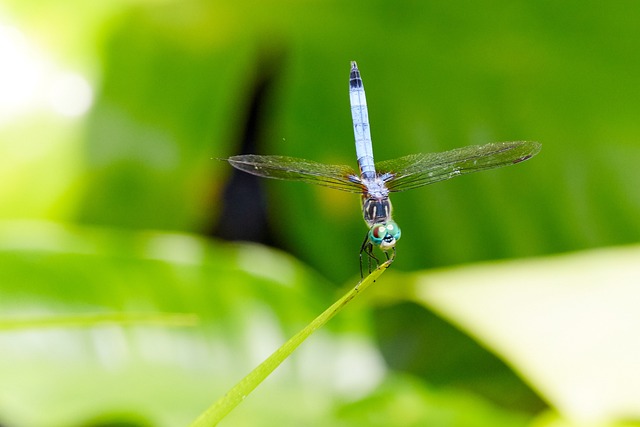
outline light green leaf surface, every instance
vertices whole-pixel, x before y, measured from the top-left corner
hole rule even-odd
[[[640,299],[640,270],[638,266],[640,246],[627,246],[528,260],[481,264],[429,272],[415,276],[410,298],[437,312],[471,334],[502,357],[554,406],[565,417],[578,423],[597,423],[623,419],[640,419],[640,372],[637,368],[640,357],[640,311],[637,306]]]

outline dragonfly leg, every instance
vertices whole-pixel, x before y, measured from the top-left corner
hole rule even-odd
[[[368,234],[367,234],[362,244],[361,249],[359,255],[360,267],[361,279],[365,278],[364,277],[363,270],[363,261],[362,256],[363,252],[366,252],[367,246],[369,243],[370,245]]]
[[[362,246],[360,246],[360,279],[364,279],[364,272],[362,269],[362,254],[367,246],[367,244],[369,241],[369,235],[368,232],[366,236],[364,236],[364,242],[362,242]]]
[[[396,256],[396,248],[395,245],[392,249],[392,252],[391,257],[387,251],[385,251],[385,254],[387,261],[393,262]]]
[[[369,275],[374,270],[371,268],[372,260],[375,262],[375,268],[373,269],[378,268],[378,267],[380,263],[379,259],[374,255],[373,250],[373,245],[370,243],[368,247],[367,255],[369,256]]]
[[[366,246],[365,253],[367,254],[368,258],[368,274],[371,274],[372,271],[379,266],[380,262],[378,258],[375,256],[374,251],[374,247],[373,245],[370,241]],[[375,268],[372,269],[372,263],[375,263]]]
[[[363,269],[363,251],[367,255],[368,269],[368,273],[371,274],[372,270],[372,259],[376,264],[376,269],[379,264],[378,258],[374,255],[373,250],[373,244],[369,241],[369,237],[367,233],[361,247],[360,254],[360,267],[361,279],[364,278]]]
[[[360,267],[361,279],[365,278],[364,277],[363,270],[363,263],[362,254],[365,249],[366,245],[368,241],[368,235],[367,235],[361,247],[361,249],[359,255],[359,261]]]

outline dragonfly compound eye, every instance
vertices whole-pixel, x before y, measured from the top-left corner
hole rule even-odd
[[[369,236],[369,238],[374,245],[380,245],[387,233],[386,226],[384,225],[376,225],[370,229]]]
[[[399,240],[401,236],[401,231],[397,224],[393,221],[389,221],[386,225],[386,230],[388,234],[392,236],[395,241]]]

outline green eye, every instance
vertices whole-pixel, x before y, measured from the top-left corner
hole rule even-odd
[[[386,230],[395,240],[399,240],[401,236],[401,231],[398,225],[393,221],[389,221],[386,225]]]
[[[389,248],[394,246],[396,241],[400,238],[401,234],[400,228],[398,226],[394,221],[390,221],[384,224],[379,224],[372,227],[369,232],[369,239],[375,246],[380,246],[384,249]]]
[[[376,225],[370,229],[369,234],[369,238],[373,244],[378,245],[381,243],[387,233],[385,225]]]

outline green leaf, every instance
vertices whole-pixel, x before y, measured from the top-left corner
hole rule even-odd
[[[567,419],[593,423],[640,417],[640,376],[635,363],[640,359],[640,344],[637,338],[640,316],[636,303],[640,298],[640,271],[637,267],[640,246],[629,246],[604,249],[537,259],[481,264],[418,274],[405,295],[441,315],[497,354]]]
[[[61,328],[80,327],[92,327],[106,325],[152,325],[172,327],[176,327],[193,326],[197,324],[197,317],[191,314],[177,313],[101,313],[99,314],[90,314],[63,316],[63,315],[44,317],[37,317],[31,316],[23,318],[0,319],[0,331],[27,329]]]

